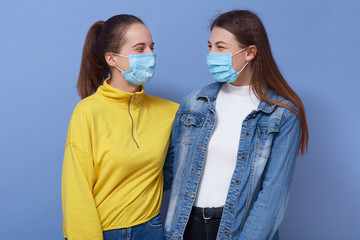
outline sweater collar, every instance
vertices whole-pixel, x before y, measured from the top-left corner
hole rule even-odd
[[[142,101],[144,95],[144,91],[145,91],[143,86],[141,86],[141,91],[133,93],[123,91],[109,85],[110,81],[110,78],[107,79],[103,81],[105,82],[97,89],[96,94],[104,98],[113,104],[123,108],[128,108],[130,103],[132,108],[136,108],[139,107]]]

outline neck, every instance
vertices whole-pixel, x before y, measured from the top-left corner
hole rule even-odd
[[[111,86],[125,92],[133,93],[137,92],[141,90],[141,86],[135,86],[126,81],[126,80],[122,74],[117,72],[112,72],[111,75],[111,80],[109,84]]]
[[[251,69],[250,62],[243,70],[239,75],[236,80],[232,83],[231,84],[235,86],[239,86],[250,85],[251,83],[252,71],[252,67]]]

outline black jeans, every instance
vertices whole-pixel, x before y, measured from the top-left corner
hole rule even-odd
[[[193,207],[185,230],[184,236],[184,240],[216,240],[218,230],[220,223],[223,210],[223,207],[217,208],[205,208]]]

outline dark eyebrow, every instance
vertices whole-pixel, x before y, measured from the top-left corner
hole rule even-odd
[[[132,46],[132,48],[134,48],[138,46],[146,46],[146,44],[144,43],[138,43]],[[154,46],[154,43],[152,43],[151,46]]]
[[[219,41],[215,43],[215,45],[222,44],[226,44],[227,46],[227,43],[223,41]],[[208,43],[209,44],[211,45],[211,43],[209,40]]]
[[[215,43],[215,45],[222,44],[226,44],[227,46],[227,43],[223,41],[219,41]]]
[[[133,44],[132,48],[139,46],[145,46],[147,44],[143,43],[138,43],[134,45]]]

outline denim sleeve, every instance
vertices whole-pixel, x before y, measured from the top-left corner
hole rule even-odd
[[[289,192],[300,142],[301,131],[300,122],[295,114],[291,113],[282,121],[279,132],[274,139],[270,156],[264,171],[262,182],[262,188],[252,208],[241,232],[239,239],[253,240],[266,239],[271,239],[275,235],[280,224],[284,216],[289,195]]]
[[[164,165],[163,169],[164,177],[164,191],[170,190],[172,184],[174,173],[174,168],[175,148],[177,138],[177,134],[179,125],[179,120],[178,113],[176,113],[176,116],[173,125],[170,141],[167,154]]]

